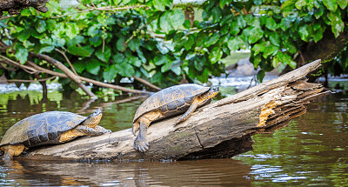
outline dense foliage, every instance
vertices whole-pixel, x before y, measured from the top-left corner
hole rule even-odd
[[[79,6],[61,10],[56,0],[51,0],[47,5],[49,11],[45,13],[40,13],[33,8],[22,10],[20,15],[6,19],[0,20],[1,41],[10,46],[5,55],[24,64],[28,57],[29,51],[46,54],[62,62],[69,67],[66,60],[58,50],[65,52],[79,75],[97,80],[118,83],[121,78],[136,76],[141,77],[163,87],[178,83],[184,77],[190,81],[206,82],[210,76],[219,76],[225,71],[222,59],[238,49],[251,49],[251,61],[255,68],[261,67],[257,78],[262,79],[266,71],[270,71],[281,62],[295,68],[297,62],[295,58],[301,55],[301,49],[310,44],[319,42],[326,37],[336,38],[346,32],[345,27],[346,22],[348,1],[340,0],[225,0],[216,1],[209,0],[200,5],[185,4],[173,6],[172,0],[150,0],[146,1],[130,0],[82,0]],[[0,75],[5,72],[6,77],[10,79],[18,78],[29,79],[31,75],[23,71],[13,71],[0,68]],[[348,71],[347,65],[348,59],[346,53],[340,53],[334,58],[325,61],[336,61],[344,72]],[[191,23],[186,14],[193,10],[202,10],[202,20],[196,20]],[[31,59],[40,66],[52,69],[47,63],[35,59]],[[72,86],[69,79],[61,79],[63,84]]]

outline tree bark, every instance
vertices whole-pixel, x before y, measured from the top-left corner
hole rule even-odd
[[[252,88],[199,109],[188,119],[175,127],[173,125],[179,116],[178,116],[154,123],[148,129],[148,140],[150,147],[149,151],[142,153],[135,151],[133,146],[135,137],[132,133],[131,129],[127,129],[95,137],[85,137],[63,144],[30,150],[27,155],[15,159],[66,160],[78,160],[82,161],[93,160],[136,160],[140,159],[151,160],[171,159],[176,160],[230,157],[252,149],[253,139],[252,141],[251,136],[258,133],[269,133],[277,129],[287,126],[290,120],[306,113],[306,106],[311,99],[330,93],[330,91],[325,91],[321,84],[311,83],[307,83],[305,77],[306,75],[320,66],[320,59],[313,62],[280,77],[263,83]]]
[[[45,12],[44,13],[48,11],[48,7],[47,9],[46,4],[49,0],[1,0],[0,3],[0,16],[2,15],[2,11],[8,11],[11,15],[15,14],[19,14],[21,9],[32,7],[36,9],[41,12]]]

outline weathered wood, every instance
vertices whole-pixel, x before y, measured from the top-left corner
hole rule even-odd
[[[308,83],[303,79],[309,72],[314,70],[320,66],[320,59],[282,76],[254,87],[250,89],[219,101],[198,110],[187,120],[175,127],[173,125],[179,116],[171,118],[152,124],[148,130],[148,139],[150,146],[149,152],[141,153],[134,150],[133,143],[135,138],[130,129],[115,132],[96,137],[86,137],[64,144],[39,149],[30,151],[28,155],[19,159],[68,159],[72,160],[115,159],[119,160],[130,159],[142,159],[149,160],[172,159],[177,160],[186,159],[230,157],[252,149],[253,139],[252,141],[251,136],[258,133],[269,133],[288,124],[290,120],[305,113],[308,100],[329,93],[323,89],[322,85],[315,83]]]

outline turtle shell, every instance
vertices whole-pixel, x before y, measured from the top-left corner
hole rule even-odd
[[[148,98],[139,106],[137,110],[134,118],[133,123],[144,114],[158,109],[161,110],[164,115],[165,116],[160,119],[179,114],[185,112],[190,106],[194,99],[194,98],[207,92],[211,89],[210,88],[194,84],[182,84],[167,88],[155,93],[155,94]]]
[[[81,116],[70,112],[52,111],[34,115],[26,118],[18,122],[9,129],[6,132],[1,142],[1,146],[12,144],[23,144],[27,147],[31,147],[40,145],[51,144],[58,144],[60,135],[65,132],[74,128],[78,125],[82,123],[87,117]]]

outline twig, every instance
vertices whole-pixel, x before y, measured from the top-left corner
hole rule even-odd
[[[10,16],[4,17],[0,17],[0,20],[2,20],[14,17],[17,15],[12,15]]]
[[[60,18],[68,15],[74,14],[87,12],[92,11],[98,10],[99,11],[118,11],[131,9],[136,8],[143,8],[147,6],[145,5],[138,5],[134,6],[122,7],[117,8],[112,6],[107,7],[103,7],[97,8],[97,7],[84,10],[70,13],[68,14],[63,14],[65,15],[50,17],[54,19],[56,18]]]
[[[97,98],[97,96],[92,93],[82,82],[80,78],[68,69],[65,65],[58,61],[46,55],[40,54],[36,54],[32,52],[28,52],[31,57],[39,58],[38,59],[47,61],[48,63],[53,65],[60,69],[62,71],[79,86],[89,97],[93,98]]]
[[[0,55],[0,59],[1,58],[5,59],[1,62],[7,63],[6,64],[22,68],[22,69],[30,74],[34,74],[39,73],[37,70],[27,66],[23,65],[8,58],[4,56]]]
[[[158,87],[143,79],[135,76],[133,76],[134,79],[152,88],[156,90],[156,91],[160,91],[162,89]]]
[[[139,94],[149,94],[152,92],[136,90],[125,88],[121,86],[104,83],[91,79],[86,78],[84,77],[78,76],[81,80],[86,82],[91,83],[95,85],[107,88],[111,88],[117,90],[119,90],[125,92]],[[27,61],[28,64],[34,68],[35,68],[41,71],[42,72],[49,74],[58,76],[64,78],[69,78],[68,76],[62,73],[57,72],[46,69],[41,67],[37,65],[33,62],[31,61]]]
[[[33,82],[37,82],[49,80],[56,78],[58,76],[51,76],[53,77],[43,79],[31,80],[26,80],[16,79],[6,80],[9,82],[28,82],[32,83]]]
[[[74,68],[70,61],[64,52],[63,52],[58,49],[54,49],[63,55],[66,60],[69,64],[71,68],[75,74],[76,76],[77,74],[77,73]]]
[[[14,68],[7,67],[5,66],[1,63],[0,63],[0,67],[10,71],[16,71],[16,69]],[[0,60],[0,62],[1,62],[5,63],[6,62],[2,62],[5,60]]]

